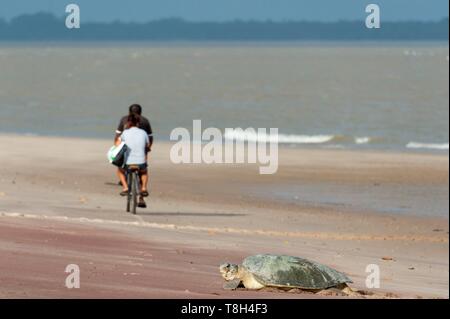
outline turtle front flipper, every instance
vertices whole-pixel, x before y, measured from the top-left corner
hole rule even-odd
[[[234,280],[228,281],[224,283],[223,288],[226,290],[236,290],[239,286],[241,284],[241,280],[240,279],[236,279]]]

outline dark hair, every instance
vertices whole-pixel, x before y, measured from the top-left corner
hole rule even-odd
[[[130,116],[132,114],[141,115],[142,113],[142,107],[138,104],[134,104],[129,107],[129,112]]]
[[[132,113],[132,114],[129,115],[127,121],[127,127],[129,128],[134,127],[138,127],[140,123],[140,116],[137,114]]]

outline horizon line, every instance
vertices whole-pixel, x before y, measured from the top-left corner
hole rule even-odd
[[[176,21],[193,24],[200,24],[204,23],[213,24],[242,23],[272,23],[276,24],[291,23],[309,23],[326,24],[347,23],[364,22],[366,19],[339,19],[331,21],[312,20],[302,19],[297,20],[289,19],[254,19],[256,18],[246,19],[238,18],[223,20],[192,20],[177,16],[168,16],[166,17],[157,18],[146,21],[130,21],[118,19],[103,21],[87,20],[82,22],[85,24],[132,24],[143,25],[156,22],[165,21]],[[58,20],[65,20],[67,16],[63,15],[59,16],[47,11],[40,11],[33,13],[26,13],[15,16],[11,18],[0,17],[0,21],[3,21],[9,24],[15,19],[23,17],[43,16],[44,15],[55,18]],[[391,24],[396,23],[400,24],[403,23],[423,23],[427,24],[436,23],[440,23],[449,20],[449,15],[438,19],[428,20],[409,19],[399,20],[386,20],[382,22]]]

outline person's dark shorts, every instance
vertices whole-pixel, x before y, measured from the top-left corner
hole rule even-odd
[[[146,173],[148,168],[148,164],[146,163],[142,164],[136,165],[131,165],[132,166],[138,166],[139,168],[140,173]],[[129,165],[125,165],[124,170],[127,171],[130,165]]]

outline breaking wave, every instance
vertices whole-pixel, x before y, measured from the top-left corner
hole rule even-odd
[[[306,135],[284,134],[278,134],[278,139],[278,143],[283,144],[328,144],[333,143],[356,144],[360,145],[365,144],[369,144],[376,139],[369,137],[355,137],[340,135],[328,135],[324,134],[318,135]],[[277,137],[269,134],[258,134],[257,132],[235,131],[229,131],[225,133],[225,139],[249,142],[276,142]]]
[[[233,140],[251,142],[276,142],[278,139],[278,143],[283,144],[321,144],[330,142],[336,137],[333,135],[294,135],[278,134],[278,136],[267,134],[263,134],[255,132],[241,132],[234,131],[225,133],[225,138],[229,140]]]
[[[280,144],[301,144],[322,145],[325,147],[343,147],[346,145],[361,145],[359,146],[384,143],[385,139],[380,137],[356,136],[336,135],[328,135],[324,134],[318,135],[307,135],[285,134],[278,134],[278,136],[265,133],[261,133],[249,131],[234,131],[225,131],[225,139],[248,142],[262,142],[260,143],[277,142]],[[419,149],[442,150],[449,150],[449,143],[430,143],[410,142],[405,147],[409,149]]]
[[[412,149],[426,149],[445,150],[449,150],[449,143],[445,144],[446,143],[437,144],[439,143],[427,143],[409,142],[406,147]]]
[[[370,143],[372,139],[369,137],[355,137],[355,143],[358,144],[366,144]]]

